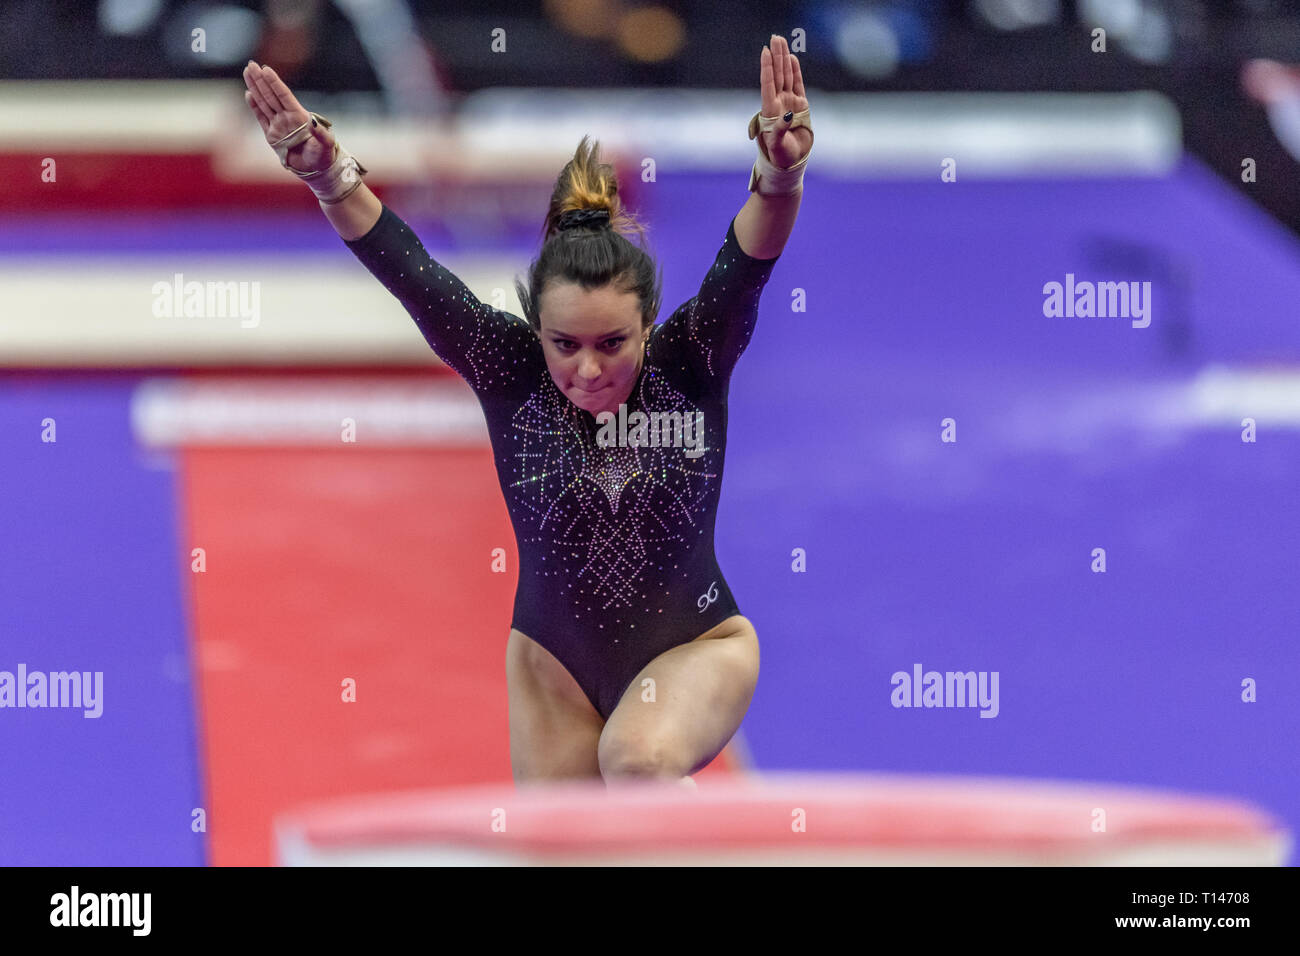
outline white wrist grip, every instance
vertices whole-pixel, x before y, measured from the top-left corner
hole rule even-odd
[[[288,152],[312,136],[310,128],[313,124],[310,120],[271,145],[279,157],[282,165],[308,184],[320,201],[330,204],[340,202],[358,188],[364,176],[368,171],[335,139],[332,162],[328,169],[305,173],[291,166],[287,160]],[[320,114],[310,113],[310,118],[329,130],[333,124]]]
[[[758,112],[751,118],[748,131],[750,139],[758,139],[759,155],[751,171],[749,190],[764,196],[778,196],[791,195],[802,189],[803,174],[813,146],[794,166],[784,169],[775,166],[768,156],[765,140],[759,133],[780,129],[807,128],[812,133],[809,109],[800,112],[786,114],[789,119],[784,116],[767,117]]]

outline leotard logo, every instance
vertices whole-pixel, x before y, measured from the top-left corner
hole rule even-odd
[[[701,613],[718,599],[718,592],[716,588],[716,581],[711,583],[708,590],[696,601]]]

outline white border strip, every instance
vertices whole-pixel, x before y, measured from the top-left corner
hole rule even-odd
[[[234,376],[220,379],[149,378],[139,384],[132,395],[130,414],[133,432],[140,443],[154,447],[189,445],[285,445],[327,447],[426,445],[483,445],[489,441],[482,410],[471,390],[460,381],[396,382],[382,378],[353,378],[323,382],[306,379],[255,380]],[[354,441],[344,441],[349,421],[353,423]]]
[[[126,259],[30,257],[0,258],[0,281],[4,306],[0,311],[0,359],[7,366],[44,367],[99,366],[366,365],[437,366],[439,362],[406,310],[340,244],[337,252],[318,255],[264,255],[259,258],[178,251],[170,256],[154,254]],[[483,300],[520,315],[512,280],[526,271],[526,256],[435,253],[441,261]],[[222,298],[212,315],[155,315],[160,299],[184,312],[185,301],[155,293],[155,287],[167,290],[193,282],[224,288],[233,285],[257,293],[244,299]],[[247,301],[257,303],[248,318],[239,315]],[[318,227],[327,234],[332,229],[322,216]],[[206,298],[198,311],[208,312]]]
[[[1185,396],[1185,418],[1194,422],[1239,427],[1243,417],[1253,417],[1261,427],[1287,427],[1300,428],[1300,367],[1279,366],[1258,368],[1236,367],[1215,363],[1202,368],[1188,386]]]
[[[303,91],[305,101],[334,120],[343,139],[379,182],[420,182],[447,175],[470,179],[552,180],[583,134],[592,134],[635,165],[651,157],[660,169],[736,171],[744,182],[756,151],[745,129],[758,104],[751,90],[496,88],[471,93],[447,121],[380,119],[377,113],[342,112]],[[817,136],[812,170],[838,176],[879,175],[938,179],[940,161],[955,158],[959,177],[1049,175],[1164,174],[1182,155],[1181,119],[1176,104],[1159,92],[1097,93],[832,93],[813,89],[809,93]],[[228,81],[22,81],[0,82],[0,151],[210,152],[217,169],[230,180],[291,181],[268,148],[242,99],[243,85],[237,76]]]

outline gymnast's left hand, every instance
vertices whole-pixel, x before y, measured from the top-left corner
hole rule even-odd
[[[798,59],[790,51],[784,36],[772,35],[768,44],[761,51],[760,76],[761,108],[763,116],[782,116],[787,112],[801,112],[809,108]],[[792,130],[780,129],[762,133],[772,163],[781,169],[788,169],[802,159],[810,150],[813,137],[810,129],[799,127]]]

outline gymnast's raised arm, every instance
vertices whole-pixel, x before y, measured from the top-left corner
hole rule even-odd
[[[478,392],[504,392],[524,384],[511,370],[527,349],[540,350],[535,334],[524,320],[480,301],[457,277],[430,256],[414,232],[361,181],[367,170],[336,141],[327,119],[306,110],[271,68],[250,61],[244,71],[246,101],[283,166],[304,180],[318,198],[322,210],[345,244],[377,279],[402,303],[435,353]]]
[[[758,138],[760,153],[751,176],[751,195],[735,218],[734,231],[742,251],[757,259],[771,259],[780,255],[792,231],[801,203],[803,174],[813,143],[808,102],[799,64],[784,38],[773,35],[760,54],[760,81],[761,111],[750,121],[750,139]]]
[[[774,35],[761,53],[760,72],[761,110],[750,119],[749,138],[759,138],[759,156],[750,175],[750,197],[731,222],[725,239],[697,294],[669,317],[658,340],[660,355],[681,354],[692,364],[701,380],[722,388],[751,338],[756,325],[760,295],[792,231],[801,202],[803,174],[813,141],[808,104],[799,65],[783,38]]]

